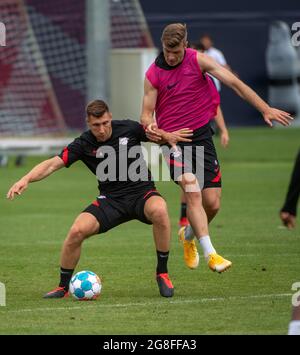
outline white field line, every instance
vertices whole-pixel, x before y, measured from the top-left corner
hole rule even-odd
[[[101,301],[92,301],[98,303],[91,305],[89,303],[88,309],[93,308],[121,308],[138,307],[159,306],[168,304],[172,304],[176,305],[185,304],[216,302],[220,302],[236,300],[261,299],[272,298],[279,298],[290,297],[293,295],[290,293],[284,293],[282,294],[271,294],[259,295],[237,296],[222,297],[204,298],[195,299],[179,300],[172,300],[164,302],[153,302],[141,303],[107,304],[101,304]],[[83,309],[87,302],[81,301],[80,305],[68,307],[55,307],[27,308],[15,310],[11,310],[4,308],[0,310],[0,314],[9,313],[38,312],[42,312],[62,310],[72,310]],[[56,302],[60,300],[52,300]]]

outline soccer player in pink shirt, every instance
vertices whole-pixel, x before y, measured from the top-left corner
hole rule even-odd
[[[256,108],[262,115],[265,122],[271,127],[273,119],[285,126],[289,125],[292,118],[289,113],[271,107],[264,101],[248,86],[239,79],[235,75],[208,56],[193,49],[187,48],[187,30],[185,24],[175,23],[167,26],[163,31],[161,39],[163,50],[146,72],[144,87],[144,94],[141,118],[141,123],[147,126],[148,135],[156,136],[158,142],[162,137],[160,129],[168,133],[163,138],[172,147],[180,148],[180,152],[167,159],[172,179],[178,183],[184,192],[187,203],[187,216],[192,226],[182,228],[180,235],[184,248],[184,258],[187,266],[193,269],[197,267],[199,262],[199,256],[194,239],[195,235],[203,250],[209,268],[214,271],[223,272],[232,265],[231,261],[227,260],[217,253],[213,246],[209,233],[208,225],[217,213],[220,207],[221,189],[221,173],[213,141],[209,122],[216,114],[220,101],[218,93],[210,87],[211,83],[206,74],[210,74],[235,91],[238,95]],[[184,155],[184,148],[188,145],[195,147],[204,147],[204,180],[200,181],[194,170],[197,162],[196,155],[191,158],[192,170],[175,177],[174,172],[179,165],[184,166],[186,162]],[[193,130],[192,142],[188,143],[177,142],[176,137],[169,132],[175,131],[184,128]],[[155,113],[156,123],[154,118]]]

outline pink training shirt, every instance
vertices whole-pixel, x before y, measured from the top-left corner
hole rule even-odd
[[[194,130],[203,126],[216,116],[217,108],[220,103],[220,97],[214,85],[208,76],[203,74],[199,66],[197,59],[197,51],[193,49],[187,48],[182,63],[176,68],[169,70],[163,69],[157,66],[154,61],[146,73],[146,77],[150,82],[152,86],[158,90],[158,95],[155,110],[158,127],[166,131],[171,132],[183,128],[189,128]]]

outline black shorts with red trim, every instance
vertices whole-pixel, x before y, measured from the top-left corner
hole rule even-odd
[[[184,173],[193,173],[197,178],[201,189],[217,187],[221,187],[222,184],[220,167],[216,151],[212,137],[213,133],[210,124],[208,124],[198,129],[193,132],[192,142],[187,143],[183,142],[179,142],[177,145],[180,149],[176,152],[169,154],[169,149],[166,150],[167,154],[164,153],[164,146],[162,149],[165,160],[169,168],[171,177],[174,182],[178,184],[178,178]],[[203,147],[202,154],[196,149]],[[204,160],[201,163],[200,160]]]
[[[162,196],[155,188],[151,187],[148,189],[144,189],[136,193],[121,197],[114,198],[109,196],[102,195],[98,196],[96,200],[83,211],[90,213],[96,217],[100,225],[99,234],[104,233],[113,228],[123,223],[136,219],[146,224],[153,224],[147,218],[144,213],[144,207],[147,200],[153,196]]]

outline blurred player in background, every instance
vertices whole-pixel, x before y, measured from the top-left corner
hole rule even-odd
[[[285,226],[289,229],[294,229],[296,225],[297,207],[299,199],[300,193],[300,149],[297,154],[289,185],[284,204],[280,212],[280,218],[284,226]],[[289,325],[288,334],[291,335],[300,335],[300,304],[297,306],[293,305],[291,320]],[[300,303],[300,298],[298,298],[298,302]]]
[[[197,267],[199,262],[199,255],[194,240],[195,235],[200,244],[209,268],[214,271],[223,272],[233,264],[218,254],[212,244],[208,228],[208,222],[212,220],[220,208],[221,186],[221,174],[218,160],[212,138],[209,121],[216,116],[217,108],[220,103],[219,97],[210,90],[211,83],[206,74],[210,74],[232,89],[240,96],[256,108],[262,115],[266,123],[272,127],[272,119],[284,125],[289,125],[291,117],[288,113],[271,107],[265,102],[248,86],[240,80],[232,73],[209,56],[187,47],[187,30],[185,24],[175,23],[167,26],[163,31],[161,39],[163,50],[146,72],[141,123],[147,126],[147,131],[159,140],[161,135],[157,133],[157,127],[166,131],[172,131],[187,127],[193,130],[193,136],[191,146],[204,146],[204,181],[198,182],[194,174],[183,174],[179,183],[186,197],[188,219],[191,224],[191,232],[184,229],[181,236],[183,241],[185,262],[188,267],[193,269]],[[172,179],[175,164],[179,164],[175,154],[169,163]],[[190,187],[198,184],[198,192],[189,192]],[[177,144],[176,140],[172,139],[167,141],[171,147]],[[154,120],[154,111],[156,116],[156,124]],[[184,161],[184,156],[179,157]],[[203,187],[200,192],[201,183]],[[183,145],[179,143],[179,148]]]
[[[203,52],[212,58],[219,64],[226,68],[226,69],[231,70],[230,66],[228,65],[224,55],[221,51],[213,46],[214,45],[212,37],[208,34],[203,34],[200,38],[199,42],[203,49]],[[212,76],[214,82],[219,93],[221,90],[221,85],[220,81],[216,78]]]
[[[300,194],[300,149],[295,161],[293,171],[291,176],[289,185],[284,204],[280,212],[280,217],[284,225],[289,229],[295,228],[296,223],[297,207]]]
[[[171,232],[166,203],[156,189],[150,173],[144,160],[139,158],[140,178],[136,180],[130,179],[129,167],[138,159],[127,156],[129,149],[133,147],[138,147],[140,151],[138,155],[142,158],[141,141],[148,141],[143,126],[137,122],[129,120],[112,120],[112,116],[106,103],[101,100],[96,100],[87,105],[87,122],[89,129],[71,143],[59,155],[44,161],[36,166],[10,188],[7,194],[7,198],[12,200],[15,195],[21,195],[30,183],[44,179],[63,167],[68,167],[80,159],[93,174],[97,174],[100,196],[83,211],[75,220],[63,244],[61,255],[60,283],[58,287],[46,294],[43,298],[62,298],[68,296],[69,283],[80,256],[82,243],[89,237],[96,234],[104,233],[122,223],[135,219],[147,224],[153,224],[153,235],[156,247],[157,257],[156,279],[161,296],[173,297],[174,289],[168,275],[167,265],[169,252]],[[110,179],[108,175],[98,173],[99,164],[107,159],[107,148],[113,149],[115,155],[109,157],[109,162],[116,165],[116,174]],[[183,137],[186,135],[175,132],[172,137],[184,141],[190,141]]]

